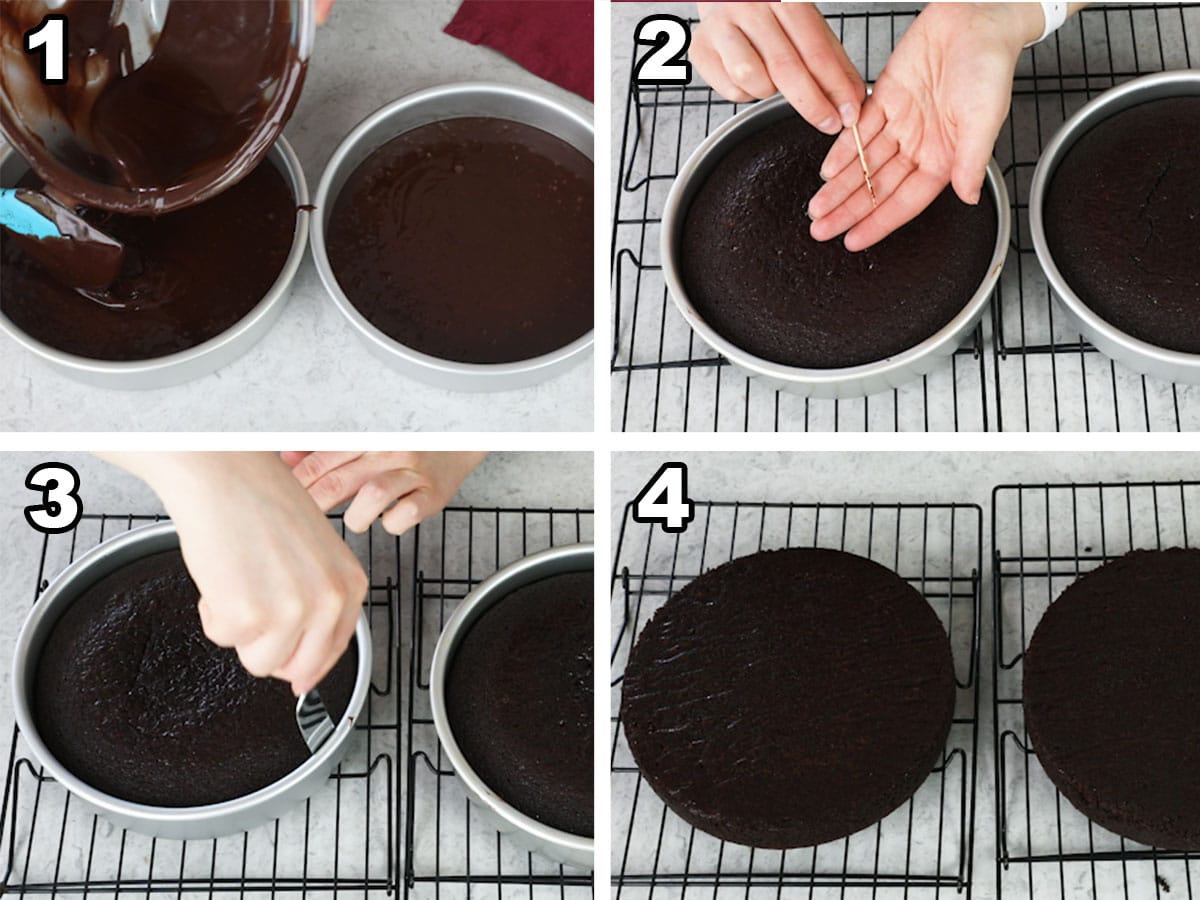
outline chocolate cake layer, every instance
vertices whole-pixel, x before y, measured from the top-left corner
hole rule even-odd
[[[921,343],[944,327],[964,308],[986,276],[997,238],[995,202],[986,186],[978,206],[963,205],[948,187],[920,216],[875,246],[852,254],[837,239],[821,243],[810,237],[806,203],[823,184],[818,170],[833,141],[796,116],[769,125],[738,143],[710,172],[687,210],[680,248],[681,277],[690,300],[710,327],[733,344],[765,360],[805,368],[840,368],[882,360]]]
[[[620,713],[629,746],[645,780],[672,810],[700,830],[735,843],[772,848],[809,846],[844,837],[878,821],[911,796],[942,757],[956,701],[953,662],[947,634],[927,601],[897,574],[870,560],[835,550],[802,548],[761,552],[731,561],[698,577],[676,593],[656,612],[637,638],[625,669]]]
[[[292,248],[297,212],[293,193],[280,172],[269,160],[227,191],[199,205],[154,218],[81,210],[84,219],[126,246],[125,258],[119,277],[106,292],[76,291],[58,282],[0,229],[0,310],[24,333],[58,350],[92,359],[119,361],[151,359],[186,350],[219,335],[239,322],[262,300],[281,273]],[[22,187],[41,187],[40,181],[30,172],[18,184]]]
[[[1196,253],[1200,222],[1200,168],[1197,164],[1197,138],[1200,133],[1200,96],[1182,96],[1149,101],[1113,115],[1092,127],[1067,151],[1052,176],[1045,199],[1044,224],[1048,248],[1062,276],[1080,299],[1101,318],[1125,333],[1156,346],[1189,353],[1200,353],[1200,254]]]
[[[517,589],[484,612],[462,639],[451,662],[446,682],[446,705],[451,731],[469,765],[485,784],[516,809],[549,826],[577,835],[593,836],[593,588],[591,571],[556,575]]]
[[[137,803],[168,807],[202,806],[241,797],[274,783],[304,763],[311,756],[295,722],[295,698],[286,682],[252,677],[241,665],[234,650],[217,647],[204,637],[197,608],[198,592],[176,550],[146,556],[106,576],[84,591],[57,621],[37,662],[34,715],[43,740],[57,759],[81,780],[108,794]],[[354,643],[319,687],[321,695],[336,722],[345,714],[357,678],[357,648]]]
[[[439,358],[467,363],[504,363],[532,358],[562,348],[593,328],[593,164],[581,151],[540,129],[503,119],[475,117],[440,121],[412,129],[380,147],[358,166],[340,191],[329,222],[327,248],[331,266],[347,299],[378,329],[404,345]]]
[[[1023,701],[1028,738],[1049,778],[1070,803],[1101,826],[1133,840],[1171,850],[1200,850],[1200,623],[1200,550],[1177,548],[1159,551],[1136,550],[1080,577],[1051,604],[1037,626],[1024,657]]]

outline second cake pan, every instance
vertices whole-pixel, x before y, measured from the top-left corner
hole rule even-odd
[[[38,599],[22,627],[15,646],[12,679],[14,706],[20,734],[43,769],[84,805],[119,826],[151,836],[182,840],[215,838],[249,830],[273,820],[317,792],[325,784],[345,752],[359,714],[367,700],[372,670],[371,634],[365,614],[360,617],[355,634],[359,656],[357,677],[347,710],[326,743],[300,766],[282,779],[242,798],[204,806],[180,808],[149,806],[114,797],[80,780],[59,761],[40,738],[34,711],[36,671],[41,652],[57,620],[82,592],[105,576],[144,556],[177,548],[179,543],[173,522],[163,522],[134,529],[103,542],[77,559],[54,579]]]
[[[1093,311],[1068,283],[1058,268],[1049,247],[1045,232],[1044,213],[1047,193],[1057,167],[1078,139],[1101,121],[1139,104],[1172,96],[1200,96],[1200,70],[1178,70],[1156,73],[1136,78],[1104,92],[1086,104],[1065,122],[1044,149],[1035,168],[1030,190],[1029,213],[1030,230],[1037,258],[1068,321],[1101,352],[1139,373],[1174,382],[1200,383],[1200,355],[1158,347],[1120,330]],[[1154,135],[1146,135],[1147,145],[1153,153]]]
[[[308,239],[308,187],[299,159],[286,139],[280,136],[266,157],[283,175],[295,198],[297,214],[291,249],[282,269],[267,293],[250,312],[225,332],[186,350],[160,357],[142,360],[118,361],[94,359],[65,352],[32,337],[0,312],[0,330],[61,373],[84,383],[111,389],[146,390],[175,386],[211,374],[243,355],[264,337],[281,315],[290,293],[291,285],[303,259]],[[30,168],[23,158],[10,150],[0,152],[0,183],[13,184]]]
[[[472,769],[461,751],[450,727],[445,698],[446,682],[455,652],[472,625],[493,605],[521,587],[557,574],[593,570],[594,550],[592,544],[575,544],[548,549],[520,559],[481,582],[458,607],[444,626],[433,655],[430,679],[430,695],[435,728],[447,758],[470,799],[485,812],[500,831],[509,833],[521,844],[560,862],[586,869],[594,868],[594,838],[572,834],[546,825],[518,810],[492,790]]]
[[[455,391],[482,392],[521,389],[553,378],[586,359],[594,339],[591,331],[555,351],[525,360],[505,363],[477,364],[442,359],[408,347],[375,327],[359,312],[340,287],[327,255],[326,234],[340,190],[359,165],[378,148],[406,131],[441,120],[475,116],[508,119],[541,129],[575,147],[590,159],[594,159],[594,127],[586,118],[540,93],[512,86],[488,83],[456,83],[429,88],[407,95],[377,110],[360,123],[341,143],[327,165],[315,194],[315,212],[311,221],[313,256],[322,282],[338,308],[374,354],[405,375],[435,386]]]
[[[743,111],[721,125],[702,142],[681,167],[666,199],[661,230],[660,250],[665,280],[672,299],[692,330],[710,346],[747,375],[761,379],[773,387],[816,398],[854,398],[896,388],[936,369],[945,358],[961,347],[983,315],[1006,258],[1009,242],[1011,214],[1008,195],[998,164],[992,159],[986,171],[985,188],[991,191],[997,209],[997,232],[994,250],[985,275],[959,313],[940,330],[918,344],[898,354],[871,363],[841,368],[802,368],[766,360],[733,344],[709,325],[688,298],[680,269],[679,254],[684,224],[690,204],[717,163],[736,145],[752,134],[776,122],[797,114],[785,98],[779,95]]]

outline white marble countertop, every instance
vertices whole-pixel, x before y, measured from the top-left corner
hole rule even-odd
[[[181,386],[146,392],[122,392],[89,387],[61,376],[8,339],[0,341],[0,369],[5,373],[0,401],[0,428],[11,431],[211,431],[532,431],[589,430],[592,425],[592,357],[556,379],[533,388],[494,394],[452,393],[405,378],[371,355],[323,289],[310,256],[306,254],[282,317],[263,340],[242,357],[216,373]],[[592,104],[529,73],[503,55],[441,33],[459,5],[455,0],[339,0],[329,22],[320,28],[301,99],[285,132],[300,157],[311,192],[315,190],[326,162],[342,138],[368,114],[385,103],[419,89],[456,81],[489,80],[537,89],[590,116]]]
[[[973,890],[976,900],[996,900],[995,775],[992,712],[992,488],[1000,484],[1171,482],[1198,477],[1195,455],[1172,453],[927,453],[905,452],[817,453],[622,452],[614,454],[612,466],[612,521],[614,554],[626,505],[665,460],[687,463],[689,495],[696,501],[741,501],[752,505],[739,515],[733,557],[754,551],[761,531],[767,547],[784,545],[784,513],[761,514],[753,505],[762,501],[829,504],[821,519],[821,544],[866,553],[868,534],[874,534],[871,556],[908,572],[928,561],[935,578],[948,566],[945,554],[947,522],[952,522],[955,546],[973,553],[953,563],[959,578],[974,569],[975,516],[959,514],[956,522],[934,511],[923,531],[921,511],[910,512],[901,529],[886,504],[976,503],[982,510],[981,637]],[[1024,492],[1025,517],[1018,533],[1013,495],[1000,499],[997,545],[1006,558],[1015,555],[1020,534],[1025,555],[1037,559],[1050,539],[1057,555],[1081,555],[1102,549],[1115,556],[1131,547],[1171,546],[1183,542],[1181,507],[1200,512],[1200,490],[1170,486],[1151,493],[1148,487],[1105,491],[1102,531],[1095,490],[1061,491],[1043,512],[1044,492]],[[705,569],[730,558],[730,521],[728,510],[697,516],[710,526],[704,536],[687,532],[680,538],[664,535],[655,527],[647,545],[648,527],[628,523],[622,560],[632,573],[694,572],[700,546],[706,548]],[[1127,894],[1120,863],[1098,864],[1096,893],[1086,862],[1068,867],[1060,895],[1057,865],[1039,862],[1033,896],[1067,898],[1154,897],[1154,872],[1186,893],[1184,864],[1160,862],[1156,871],[1147,863],[1129,863]],[[1054,846],[1055,797],[1033,760],[1031,829],[1040,850]],[[1032,624],[1049,599],[1044,580],[1029,579],[1021,589],[1010,574],[1002,593],[1005,610],[1024,605]],[[913,872],[930,868],[919,836],[936,835],[937,791],[918,796],[915,815]],[[1010,854],[1019,855],[1025,826],[1020,781],[1009,794]],[[1063,802],[1063,829],[1074,850],[1087,850],[1086,820]],[[810,544],[814,519],[810,510],[787,520],[795,545]],[[1006,872],[1004,897],[1025,896],[1025,869],[1015,864]],[[755,858],[759,872],[778,871],[778,853],[765,852]],[[1019,696],[1019,669],[1003,675],[1003,696]],[[737,848],[727,848],[723,869],[733,872],[746,863]],[[880,503],[879,511],[860,510],[843,516],[836,506],[843,503]],[[704,871],[706,843],[699,837],[692,852],[694,871]],[[652,852],[657,841],[639,831],[632,854]],[[679,864],[668,845],[659,864],[660,872],[678,872]],[[655,802],[642,798],[636,809],[658,828]],[[630,804],[619,775],[613,815]],[[619,854],[626,836],[623,824],[614,821],[614,854]],[[1006,617],[1005,660],[1012,655],[1013,615]],[[1096,849],[1115,849],[1115,840],[1096,828]],[[943,871],[957,859],[957,846],[944,843]],[[838,859],[823,857],[826,869],[841,871],[841,844],[836,845]],[[807,851],[788,857],[798,871],[808,864]],[[970,637],[955,646],[956,661],[965,659]],[[614,628],[620,626],[621,609],[613,603]],[[667,839],[680,838],[680,829],[668,826]],[[869,830],[856,846],[875,843]],[[1055,594],[1071,580],[1062,578],[1052,586]],[[1002,717],[1002,728],[1013,728],[1013,722]],[[1192,862],[1192,884],[1200,872]],[[642,601],[655,607],[661,598]],[[865,524],[873,514],[874,530]]]

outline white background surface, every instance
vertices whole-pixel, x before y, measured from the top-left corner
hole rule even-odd
[[[407,379],[370,354],[321,286],[310,254],[306,254],[281,319],[251,352],[211,376],[177,387],[147,392],[120,392],[93,388],[62,377],[8,339],[0,340],[0,428],[11,431],[541,431],[589,429],[592,422],[592,356],[557,379],[531,389],[497,394],[450,393]],[[457,0],[339,0],[329,23],[319,28],[301,99],[285,132],[300,157],[311,193],[315,192],[326,162],[338,144],[366,115],[388,102],[419,89],[457,81],[485,80],[533,88],[591,117],[591,106],[579,97],[538,78],[497,52],[442,34],[458,6]]]

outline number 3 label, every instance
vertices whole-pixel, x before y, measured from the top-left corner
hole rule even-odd
[[[675,85],[688,83],[691,79],[691,63],[685,60],[684,56],[690,44],[690,27],[684,19],[668,14],[648,16],[638,24],[635,34],[637,44],[650,45],[654,48],[636,63],[633,74],[635,82],[641,85]]]
[[[83,511],[82,502],[77,492],[80,485],[78,473],[65,463],[49,462],[38,465],[29,471],[25,481],[26,487],[41,494],[42,502],[25,508],[24,515],[30,526],[38,531],[48,534],[57,534],[72,530],[79,521]]]
[[[670,533],[684,532],[695,515],[695,504],[687,495],[687,469],[685,464],[680,462],[669,462],[663,464],[634,500],[632,516],[635,522],[647,524],[660,524],[664,531]]]

